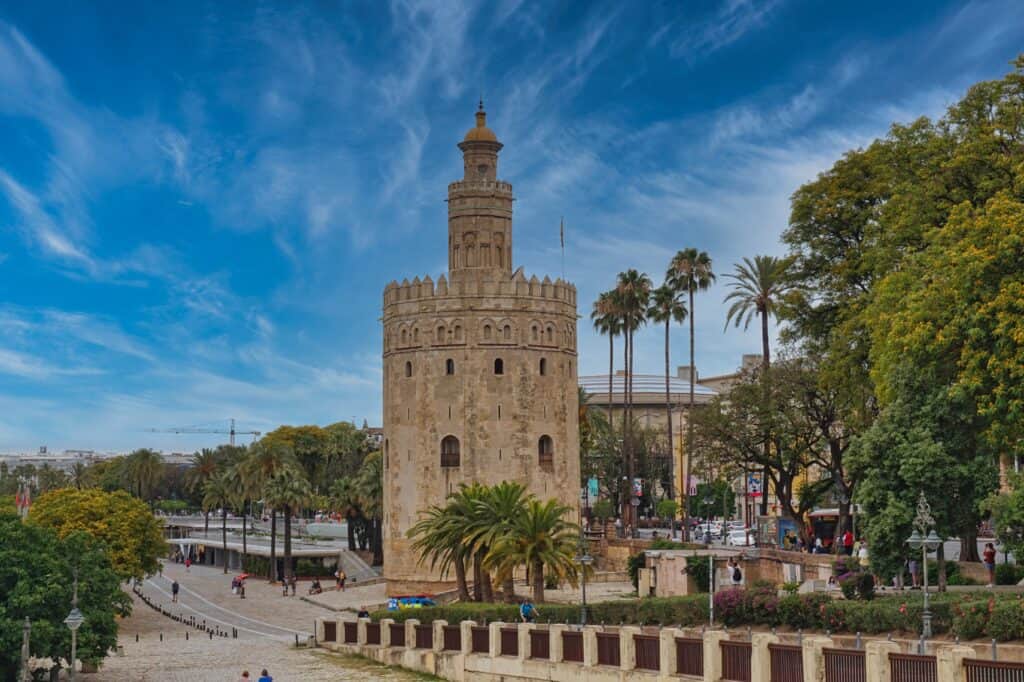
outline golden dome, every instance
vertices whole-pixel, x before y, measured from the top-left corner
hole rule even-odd
[[[463,141],[477,141],[498,142],[497,138],[494,132],[486,126],[486,114],[483,108],[483,104],[481,100],[479,109],[476,113],[476,126],[468,130]]]

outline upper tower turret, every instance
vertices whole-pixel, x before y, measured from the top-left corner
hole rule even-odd
[[[512,189],[511,184],[497,180],[498,153],[503,147],[492,130],[486,126],[486,113],[481,99],[476,116],[476,125],[468,131],[459,146],[464,158],[464,180],[449,184],[448,212],[449,216],[449,271],[452,278],[474,273],[480,275],[511,272],[512,244]]]

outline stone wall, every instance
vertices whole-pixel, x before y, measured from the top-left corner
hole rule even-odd
[[[317,619],[316,636],[318,645],[332,650],[361,655],[377,661],[457,681],[566,680],[606,681],[683,679],[721,682],[746,667],[751,682],[770,682],[773,668],[787,671],[786,679],[801,679],[805,682],[842,682],[826,671],[847,670],[847,680],[852,666],[862,668],[864,682],[891,682],[893,657],[917,654],[917,643],[876,639],[863,642],[861,648],[846,646],[832,637],[784,635],[671,628],[577,626],[491,623],[485,626],[469,621],[453,624],[435,620],[428,628],[411,619],[392,628],[393,621],[383,620],[376,626],[364,618],[346,628],[344,620]],[[934,671],[929,677],[940,682],[965,682],[965,659],[987,658],[985,648],[959,644],[928,642],[923,656],[912,658],[913,664]],[[826,661],[841,655],[841,665],[826,666]],[[418,639],[417,630],[427,635],[426,642]]]

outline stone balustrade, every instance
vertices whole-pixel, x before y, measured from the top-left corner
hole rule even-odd
[[[390,618],[379,621],[380,644],[368,644],[367,629],[378,632],[368,619],[351,620],[322,618],[317,620],[317,642],[322,647],[341,652],[358,654],[380,662],[459,681],[514,679],[525,680],[646,680],[662,682],[669,680],[701,680],[705,682],[917,682],[921,675],[937,682],[967,682],[967,666],[998,664],[978,660],[974,648],[948,643],[929,643],[927,656],[905,652],[893,641],[868,641],[863,649],[842,648],[825,636],[787,637],[789,644],[776,634],[684,629],[667,627],[658,628],[551,625],[514,623],[432,622],[432,640],[427,642],[427,628],[414,619],[404,622],[405,636],[399,642]],[[1024,663],[1002,663],[1017,674],[1024,673]]]

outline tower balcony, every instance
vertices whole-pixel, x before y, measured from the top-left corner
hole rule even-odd
[[[512,192],[512,187],[511,183],[500,181],[478,180],[465,180],[450,183],[448,187],[449,195],[465,192],[470,193],[503,194],[507,195],[511,198]]]

